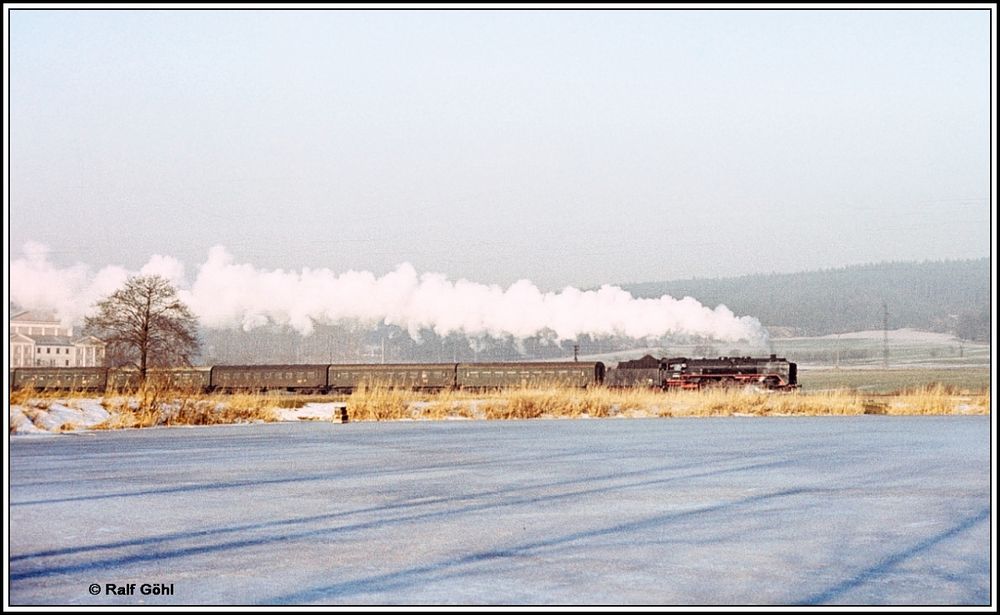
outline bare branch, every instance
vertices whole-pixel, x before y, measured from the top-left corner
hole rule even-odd
[[[102,339],[107,343],[107,355],[111,365],[135,365],[144,379],[147,368],[177,365],[190,365],[192,357],[196,356],[200,346],[197,335],[197,321],[190,309],[178,299],[176,289],[160,275],[129,277],[124,287],[97,303],[97,314],[85,319],[85,331]]]

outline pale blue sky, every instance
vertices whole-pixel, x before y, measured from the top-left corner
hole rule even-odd
[[[154,253],[177,256],[193,271],[212,245],[223,244],[239,259],[264,267],[390,270],[399,262],[476,281],[506,283],[526,277],[547,288],[820,268],[875,261],[989,256],[989,12],[979,11],[17,11],[10,12],[11,239],[14,259],[28,240],[50,245],[56,262],[139,267]]]

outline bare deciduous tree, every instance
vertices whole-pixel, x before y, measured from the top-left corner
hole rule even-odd
[[[107,357],[118,365],[130,364],[138,368],[143,381],[149,367],[162,367],[174,365],[190,365],[191,358],[198,353],[197,320],[187,306],[178,299],[176,289],[160,275],[130,277],[122,288],[97,303],[98,314],[85,318],[85,330],[107,342]]]

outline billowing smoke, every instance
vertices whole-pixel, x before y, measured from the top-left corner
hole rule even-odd
[[[437,273],[420,274],[407,262],[381,277],[369,272],[349,271],[338,274],[328,269],[266,270],[236,262],[223,247],[213,247],[190,285],[186,284],[183,265],[175,258],[154,255],[139,273],[164,275],[179,287],[181,297],[199,317],[202,326],[209,328],[242,328],[246,330],[271,323],[291,326],[305,336],[311,333],[315,323],[334,324],[347,321],[400,326],[417,340],[421,331],[431,330],[442,336],[457,333],[472,337],[481,336],[524,338],[544,333],[563,340],[583,336],[622,336],[638,339],[674,334],[756,342],[764,340],[764,331],[755,317],[737,317],[725,305],[711,309],[690,298],[640,299],[613,285],[585,291],[570,287],[558,292],[543,292],[526,279],[505,288],[462,280],[452,281]],[[91,274],[89,267],[80,264],[60,269],[49,262],[45,248],[36,244],[25,247],[26,257],[13,261],[11,268],[11,300],[24,309],[53,308],[64,322],[79,321],[98,299],[118,288],[130,273],[115,265]]]
[[[30,309],[53,310],[56,316],[65,325],[79,324],[96,302],[120,288],[129,276],[135,273],[119,266],[106,266],[94,274],[88,266],[79,263],[69,267],[60,268],[50,262],[48,246],[29,241],[24,247],[25,257],[12,261],[10,269],[10,298],[19,308]],[[155,255],[138,273],[160,275],[179,286],[183,284],[184,273],[183,264],[174,258]]]

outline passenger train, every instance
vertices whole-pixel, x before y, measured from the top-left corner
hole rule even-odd
[[[656,358],[647,355],[641,359],[617,363],[617,367],[608,368],[601,362],[418,363],[392,364],[217,365],[208,367],[156,368],[147,371],[147,381],[174,389],[210,392],[273,391],[320,393],[350,393],[362,385],[428,391],[455,390],[483,390],[551,386],[578,388],[600,387],[643,387],[667,390],[687,390],[711,387],[748,386],[774,390],[787,390],[798,388],[796,364],[774,355],[766,358],[738,357],[700,358]],[[67,368],[33,367],[10,369],[10,385],[12,389],[102,391],[109,390],[129,391],[139,387],[141,380],[138,370],[126,368]]]

